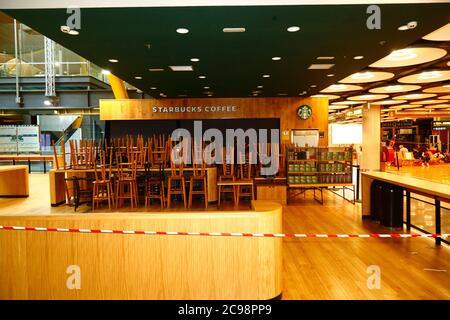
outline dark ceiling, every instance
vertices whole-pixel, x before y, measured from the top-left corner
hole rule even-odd
[[[112,72],[127,82],[157,98],[161,92],[173,99],[180,96],[197,97],[206,97],[206,91],[211,91],[214,97],[248,97],[256,90],[261,90],[260,96],[277,96],[281,94],[297,96],[304,91],[311,95],[387,55],[393,50],[405,47],[430,32],[449,22],[450,14],[450,3],[435,4],[399,4],[381,5],[381,30],[370,30],[366,27],[367,5],[340,5],[213,7],[129,8],[90,8],[81,10],[81,27],[79,36],[71,36],[60,31],[60,26],[65,25],[68,15],[64,9],[3,10],[8,14],[96,64]],[[314,63],[335,63],[330,70],[307,70],[308,66]],[[174,72],[169,69],[169,65],[193,65],[194,72]],[[419,23],[416,29],[398,32],[397,27],[413,20]],[[246,33],[222,33],[223,27],[246,27]],[[290,26],[300,26],[301,31],[290,33],[285,30]],[[188,28],[189,34],[177,34],[176,29],[181,27]],[[334,60],[316,60],[320,56],[335,56]],[[164,72],[150,72],[148,68],[164,68]],[[119,59],[117,64],[108,62],[109,58]],[[363,60],[353,60],[356,55],[364,56]],[[281,61],[271,61],[274,56],[282,57]],[[190,58],[199,58],[200,62],[190,62]],[[142,76],[143,80],[135,80],[134,76]],[[270,74],[270,78],[262,78],[263,74]],[[207,79],[199,79],[198,75],[205,75]]]

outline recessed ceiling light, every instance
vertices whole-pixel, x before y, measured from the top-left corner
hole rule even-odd
[[[169,68],[173,71],[183,71],[181,72],[188,71],[193,71],[193,67],[191,66],[169,66]]]
[[[165,70],[162,68],[150,68],[149,71],[154,72],[161,72]]]
[[[116,59],[109,59],[108,61],[112,63],[116,63],[120,61]]]
[[[198,58],[191,58],[190,61],[193,62],[198,62],[201,60]]]
[[[409,30],[408,26],[406,25],[402,25],[398,27],[399,32],[400,31],[404,31]]]
[[[329,69],[333,67],[335,65],[333,64],[312,64],[307,68],[311,70],[324,69]]]
[[[300,27],[296,26],[290,26],[292,27],[288,27],[287,30],[289,32],[296,32],[300,30]]]
[[[213,96],[213,94],[208,94],[209,97]]]
[[[281,60],[281,57],[279,57],[275,56],[277,57],[272,57],[272,60],[277,61]]]
[[[331,77],[335,76],[335,74],[327,74],[327,77]]]
[[[109,75],[110,73],[110,71],[108,70],[104,70],[104,69],[100,72],[104,75]]]
[[[205,79],[206,77],[207,76],[201,75],[197,77],[200,79]]]
[[[260,89],[264,87],[262,85],[258,85],[258,86],[256,87]]]
[[[269,78],[271,76],[267,74],[266,74],[262,76],[264,77],[262,78]]]
[[[314,84],[312,85],[309,86],[313,88],[317,87],[318,86]]]
[[[143,78],[140,76],[135,76],[134,78],[138,80],[141,80]]]
[[[189,31],[189,29],[185,28],[180,28],[176,29],[176,32],[180,34],[187,34]]]
[[[154,90],[158,89],[156,88],[158,87],[152,87],[149,89]]]
[[[354,56],[353,59],[356,60],[360,60],[364,58],[364,56],[360,55],[356,56]]]
[[[223,32],[226,33],[242,33],[246,31],[247,30],[243,27],[239,27],[235,28],[226,27],[228,28],[223,28]]]
[[[332,56],[320,56],[315,59],[319,60],[332,60],[336,57]]]
[[[206,86],[202,88],[206,89],[210,89],[210,87],[208,86]]]

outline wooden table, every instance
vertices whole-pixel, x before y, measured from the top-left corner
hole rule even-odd
[[[322,204],[324,203],[323,198],[323,189],[334,188],[342,188],[345,200],[345,188],[351,190],[349,187],[355,188],[352,183],[303,183],[305,184],[299,183],[301,184],[288,184],[288,201],[291,197],[291,193],[294,193],[294,196],[291,198],[294,198],[299,195],[303,194],[304,195],[307,190],[313,190],[314,194],[314,200]],[[316,198],[316,190],[318,190],[320,194],[320,198]],[[295,191],[298,190],[298,192]]]
[[[362,218],[370,216],[371,212],[371,183],[376,180],[402,187],[406,190],[406,225],[408,229],[411,227],[411,222],[410,211],[411,213],[410,196],[411,192],[435,199],[435,224],[436,228],[435,233],[440,234],[441,230],[440,216],[441,208],[440,201],[450,202],[450,185],[396,174],[385,172],[370,171],[372,172],[363,172],[361,176],[362,178]],[[441,240],[440,238],[436,238],[436,244],[440,244]]]
[[[57,206],[62,204],[66,202],[66,196],[65,183],[64,179],[70,175],[86,175],[94,173],[94,169],[53,169],[49,171],[50,187],[50,201],[52,206]],[[217,167],[207,167],[206,170],[207,183],[208,201],[211,202],[217,201],[217,188],[216,184],[217,178]],[[164,168],[164,172],[170,174],[171,170],[170,168]],[[183,171],[188,172],[192,171],[192,168],[183,168]],[[137,169],[138,174],[145,172],[145,169]],[[157,172],[160,170],[157,168],[153,168],[149,171]],[[115,168],[111,171],[117,172],[117,168]]]
[[[202,299],[242,299],[259,300],[275,298],[282,293],[282,238],[270,237],[243,237],[101,234],[57,232],[13,231],[0,230],[0,300],[13,299],[171,299],[181,300]],[[30,215],[6,214],[0,215],[0,225],[129,230],[203,232],[282,233],[282,207],[276,203],[261,201],[252,201],[252,210],[232,211],[165,212],[139,213],[116,212],[112,213],[68,214],[40,214]],[[66,272],[71,265],[79,266],[81,274],[81,290],[69,290],[66,285],[71,274]]]
[[[19,165],[15,166],[0,166],[0,197],[29,197],[29,186],[28,171],[28,167],[24,165]]]
[[[27,161],[28,163],[28,169],[31,174],[31,162],[34,161],[40,161],[44,163],[44,173],[48,172],[47,171],[46,162],[50,161],[54,162],[54,156],[52,155],[27,154],[21,154],[17,155],[9,154],[3,154],[5,155],[0,155],[0,161],[7,161],[12,162],[14,166],[15,165],[17,160],[17,162],[23,161]]]

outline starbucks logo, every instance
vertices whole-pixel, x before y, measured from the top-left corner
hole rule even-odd
[[[311,117],[312,113],[312,108],[308,105],[301,105],[297,110],[297,115],[301,118],[299,119],[305,120]]]

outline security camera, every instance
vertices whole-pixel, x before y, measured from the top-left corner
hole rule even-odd
[[[65,33],[69,33],[71,29],[70,27],[64,25],[60,27],[60,30]]]
[[[417,22],[415,21],[410,21],[407,25],[407,26],[409,29],[413,29],[417,27]]]

